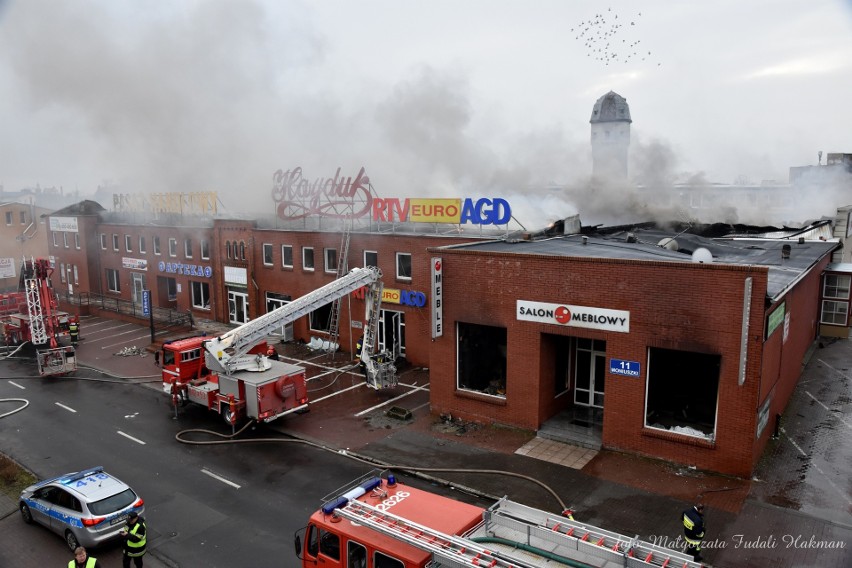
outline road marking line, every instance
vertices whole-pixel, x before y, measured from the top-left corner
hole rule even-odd
[[[838,415],[838,411],[835,411],[831,409],[815,397],[808,391],[804,391],[808,396],[827,411],[834,417],[844,424],[848,428],[852,429],[852,424],[850,424]]]
[[[359,417],[372,411],[392,403],[398,400],[408,396],[421,390],[428,390],[429,384],[424,385],[419,387],[415,387],[407,393],[404,393],[392,399],[391,399],[355,414],[356,417]],[[408,385],[401,385],[404,386],[410,386]]]
[[[809,465],[813,467],[817,472],[821,474],[830,485],[843,497],[847,504],[852,505],[852,501],[847,494],[842,491],[822,470],[799,446],[786,432],[783,427],[780,430],[790,442],[801,454],[809,459]]]
[[[73,413],[74,413],[78,412],[72,408],[62,404],[58,402],[54,402],[56,403],[54,404]]]
[[[226,479],[202,467],[201,472],[215,479],[233,487],[239,489],[241,486]]]
[[[340,395],[346,392],[366,385],[362,383],[359,383],[339,391],[336,391],[330,394],[315,400],[311,400],[311,404],[315,404],[323,400]]]
[[[26,390],[27,389],[23,386],[10,380],[9,383],[10,384],[22,390]]]
[[[118,434],[124,437],[142,445],[146,445],[146,442],[143,441],[127,434],[121,431],[117,431]]]

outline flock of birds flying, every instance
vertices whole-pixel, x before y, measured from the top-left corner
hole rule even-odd
[[[619,19],[619,15],[612,12],[612,8],[608,8],[606,12],[598,14],[586,21],[582,21],[570,28],[570,32],[577,41],[583,41],[587,56],[608,66],[612,64],[647,61],[652,63],[652,52],[642,45],[640,39],[632,39],[632,33],[642,15],[639,11],[635,16]],[[657,66],[661,65],[660,61],[656,61]]]

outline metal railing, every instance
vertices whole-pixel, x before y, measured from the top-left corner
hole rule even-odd
[[[149,316],[143,313],[143,307],[141,303],[89,292],[79,294],[59,294],[59,300],[74,305],[95,307],[102,310],[130,316],[148,322]],[[152,306],[153,320],[160,327],[188,327],[192,330],[194,322],[191,311],[179,311],[174,309],[157,307]]]

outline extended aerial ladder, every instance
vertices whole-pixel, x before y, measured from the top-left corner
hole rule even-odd
[[[351,216],[344,218],[344,229],[342,233],[336,272],[336,279],[339,279],[348,272],[348,256],[351,233],[351,228],[353,221]],[[341,305],[343,297],[337,297],[332,301],[329,322],[329,334],[328,349],[335,352],[339,339],[339,324]]]
[[[326,285],[219,336],[203,342],[207,368],[229,376],[238,371],[264,371],[270,369],[270,362],[266,357],[249,353],[252,349],[266,338],[272,331],[362,287],[370,289],[370,297],[378,297],[379,303],[367,302],[368,321],[364,326],[373,329],[377,327],[382,290],[381,272],[377,267],[355,268]],[[365,342],[361,354],[361,360],[366,366],[368,373],[368,385],[374,388],[383,388],[396,385],[395,365],[381,354],[373,357],[374,338],[369,345]]]
[[[433,558],[432,567],[471,568],[536,568],[553,565],[553,560],[567,559],[577,564],[635,567],[686,568],[699,568],[703,565],[692,560],[690,556],[675,550],[592,526],[526,506],[503,498],[484,512],[482,523],[464,536],[448,535],[408,520],[358,500],[351,499],[334,509],[334,514],[431,553]]]

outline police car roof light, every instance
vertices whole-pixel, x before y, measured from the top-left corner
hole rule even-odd
[[[60,483],[64,484],[68,484],[70,483],[98,473],[102,473],[104,470],[104,466],[98,466],[87,470],[73,474],[60,480]]]

